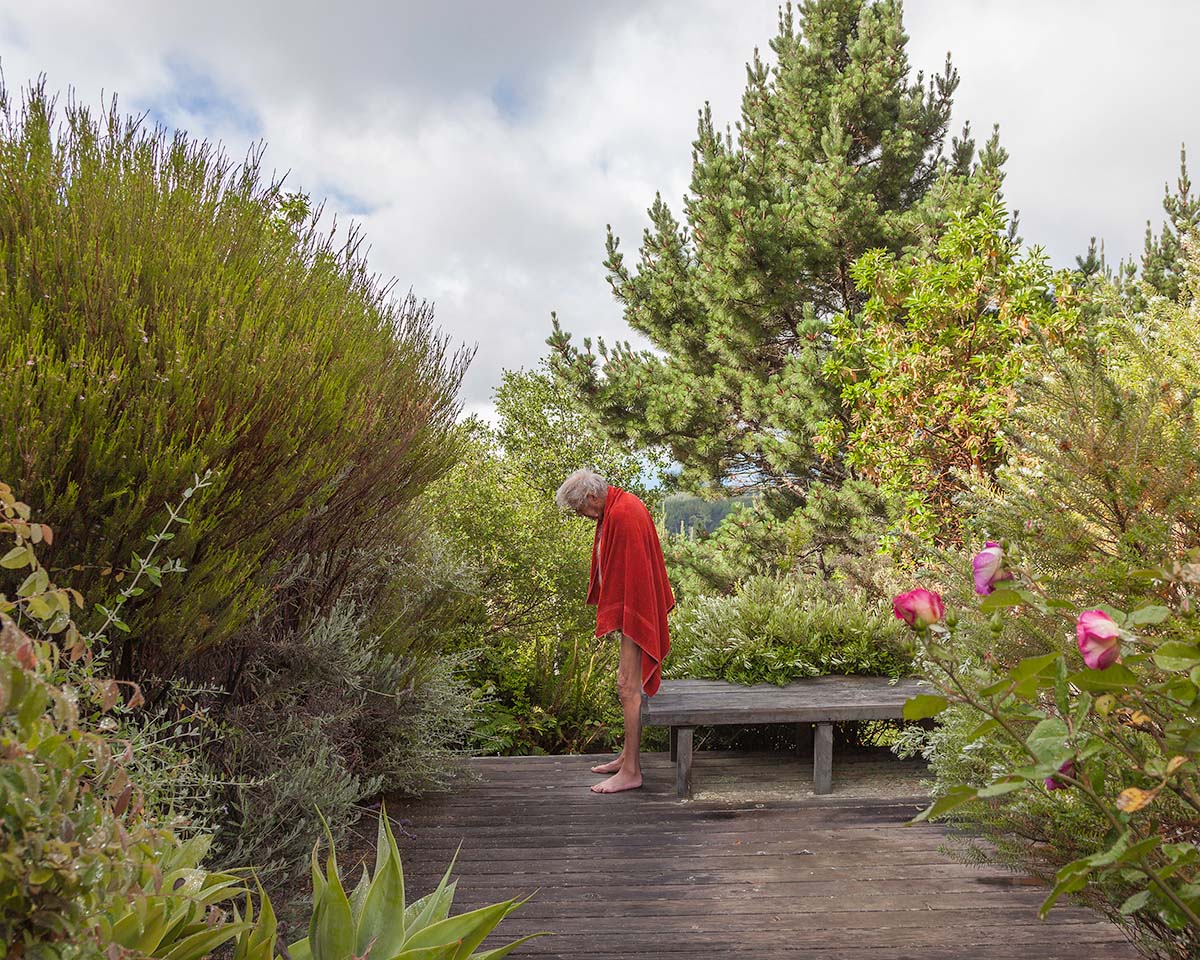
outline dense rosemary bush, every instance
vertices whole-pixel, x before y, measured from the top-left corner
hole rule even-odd
[[[381,550],[407,541],[411,503],[458,455],[452,430],[465,355],[450,352],[433,327],[430,307],[410,297],[399,300],[367,270],[358,233],[323,235],[305,198],[287,195],[260,171],[256,153],[239,167],[210,145],[120,116],[115,105],[97,117],[72,102],[61,112],[38,86],[19,104],[0,90],[0,370],[0,418],[11,440],[0,446],[1,471],[61,534],[45,556],[51,567],[70,568],[78,588],[100,600],[115,593],[113,560],[139,547],[163,502],[203,468],[216,468],[216,481],[173,546],[188,574],[128,604],[125,618],[133,629],[117,640],[116,668],[124,678],[186,674],[234,687],[256,644],[278,627],[302,631],[364,577]]]
[[[106,608],[122,601],[102,662],[109,676],[139,681],[150,705],[132,739],[178,748],[179,777],[148,765],[148,792],[196,828],[227,808],[221,850],[277,866],[317,840],[313,803],[324,793],[335,828],[344,827],[356,803],[377,786],[428,787],[447,776],[448,742],[462,740],[466,700],[435,659],[440,637],[389,629],[399,570],[416,558],[422,529],[412,504],[459,456],[456,391],[466,360],[436,333],[430,307],[410,297],[398,299],[369,272],[356,231],[336,237],[318,232],[319,211],[261,173],[256,153],[239,167],[210,145],[124,118],[114,106],[97,116],[71,102],[62,111],[37,86],[19,103],[0,93],[0,417],[11,441],[0,445],[0,468],[60,535],[44,547],[45,562]],[[152,592],[121,595],[134,572],[116,561],[142,550],[166,500],[208,466],[214,475],[190,500],[171,547],[180,573]],[[79,613],[86,630],[104,611]],[[246,804],[261,804],[262,817],[244,816]]]
[[[343,603],[301,635],[273,644],[248,668],[239,703],[226,716],[226,738],[214,753],[225,783],[225,813],[218,835],[220,863],[252,865],[268,888],[287,881],[303,870],[305,854],[323,831],[322,816],[335,837],[341,838],[358,818],[363,805],[383,791],[411,793],[446,787],[456,768],[456,748],[469,737],[474,704],[462,681],[453,676],[454,658],[420,658],[392,652],[383,638],[368,628],[362,610]]]

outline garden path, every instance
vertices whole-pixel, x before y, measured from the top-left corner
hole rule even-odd
[[[811,792],[811,766],[782,754],[704,754],[693,801],[680,802],[674,796],[674,770],[665,753],[646,756],[646,788],[608,798],[590,794],[592,757],[490,758],[470,762],[479,779],[449,795],[411,802],[391,801],[411,899],[433,888],[461,840],[455,913],[529,892],[535,897],[501,925],[505,940],[541,929],[556,933],[523,945],[513,956],[602,960],[714,960],[788,957],[823,960],[983,958],[1057,960],[1111,960],[1136,957],[1117,929],[1078,907],[1059,907],[1044,924],[1035,915],[1044,888],[998,869],[957,864],[941,853],[944,827],[904,825],[921,806],[919,764],[893,758],[835,757],[834,794],[816,798]]]

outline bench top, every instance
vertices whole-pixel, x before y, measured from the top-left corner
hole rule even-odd
[[[680,726],[798,722],[820,722],[883,719],[901,719],[904,702],[918,694],[932,690],[927,682],[916,679],[892,680],[886,677],[848,676],[825,676],[798,680],[782,687],[766,683],[751,686],[711,680],[665,680],[653,698],[643,698],[642,722],[651,726]]]

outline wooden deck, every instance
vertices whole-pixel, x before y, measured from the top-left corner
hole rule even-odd
[[[500,758],[471,761],[481,780],[444,797],[388,805],[403,830],[398,835],[411,899],[433,888],[459,843],[457,912],[524,893],[537,895],[500,927],[507,939],[538,930],[555,932],[521,947],[513,957],[625,960],[629,958],[770,960],[776,956],[828,960],[980,958],[1058,960],[1111,960],[1137,957],[1118,930],[1078,907],[1059,907],[1044,924],[1035,916],[1044,889],[1000,870],[955,864],[937,850],[945,836],[939,826],[904,826],[920,806],[917,764],[838,757],[833,795],[813,796],[810,765],[782,754],[705,754],[699,767],[694,801],[674,797],[674,771],[666,754],[649,754],[644,789],[614,796],[591,795],[590,757]]]

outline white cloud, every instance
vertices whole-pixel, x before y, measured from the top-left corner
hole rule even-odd
[[[656,189],[678,210],[689,176],[696,110],[709,99],[720,122],[736,120],[746,61],[756,44],[765,50],[776,25],[776,0],[661,0],[651,3],[470,2],[304,4],[223,0],[186,6],[139,0],[115,7],[76,0],[47,0],[0,11],[0,60],[10,89],[45,71],[51,88],[74,87],[85,102],[117,90],[125,107],[223,143],[238,157],[257,136],[268,142],[265,162],[365,226],[374,269],[437,303],[437,320],[453,338],[480,345],[463,397],[470,410],[485,411],[501,368],[532,364],[543,352],[552,308],[580,335],[628,336],[601,269],[605,223],[612,223],[628,252],[636,249]],[[1179,140],[1200,141],[1198,122],[1187,101],[1196,91],[1163,63],[1188,63],[1199,15],[1174,3],[1004,3],[908,3],[913,65],[938,70],[949,48],[963,77],[956,112],[984,135],[996,120],[1011,154],[1007,191],[1028,241],[1045,243],[1055,261],[1068,262],[1094,232],[1107,238],[1110,255],[1136,251],[1147,216],[1157,221],[1163,181],[1175,173]]]

